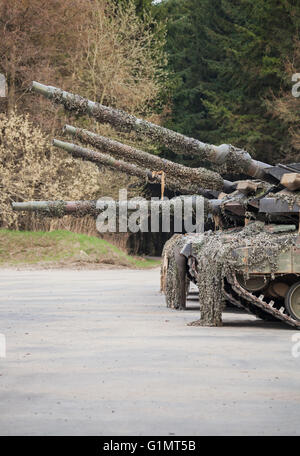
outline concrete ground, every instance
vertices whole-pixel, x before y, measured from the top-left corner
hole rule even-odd
[[[265,323],[246,314],[232,311],[224,312],[224,326],[220,328],[189,327],[185,324],[199,318],[196,300],[189,303],[193,310],[180,312],[167,309],[159,292],[159,271],[109,270],[87,271],[61,270],[27,271],[0,270],[0,333],[5,334],[7,346],[6,358],[0,358],[0,435],[249,435],[300,435],[300,357],[292,357],[293,340],[300,333],[280,323]]]

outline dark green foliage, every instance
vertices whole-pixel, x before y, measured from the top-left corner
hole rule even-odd
[[[145,13],[149,12],[152,8],[152,0],[134,0],[135,5],[136,7],[136,11],[139,16],[143,16]],[[117,5],[124,4],[124,5],[128,4],[131,0],[113,0]]]
[[[246,148],[255,158],[272,163],[284,159],[292,151],[288,129],[281,121],[270,116],[265,100],[273,93],[277,95],[282,87],[291,81],[291,76],[285,73],[286,61],[291,58],[296,37],[299,37],[300,13],[300,3],[296,0],[213,0],[165,0],[155,7],[161,17],[168,18],[168,50],[170,58],[170,67],[175,72],[174,81],[175,89],[172,96],[172,113],[168,121],[167,126],[183,133],[213,144],[229,143]]]

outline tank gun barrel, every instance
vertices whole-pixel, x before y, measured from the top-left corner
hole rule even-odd
[[[117,201],[104,199],[85,201],[39,201],[17,202],[12,202],[12,209],[19,212],[22,211],[37,213],[45,217],[51,217],[60,218],[66,215],[71,215],[77,217],[82,217],[86,215],[90,215],[96,217],[110,205],[108,204],[113,204],[116,210],[126,209],[128,212],[136,210],[136,203],[139,203],[145,210],[149,214],[152,209],[153,204],[158,208],[159,212],[164,211],[166,207],[165,205],[171,203],[170,214],[174,208],[177,201],[183,203],[188,199],[189,203],[194,210],[197,210],[199,200],[197,195],[188,196],[182,195],[168,200],[169,199],[158,200],[147,200],[143,199],[138,201],[134,198],[131,200],[123,200]],[[209,214],[214,215],[222,215],[225,209],[228,215],[232,215],[243,220],[245,216],[245,209],[241,200],[243,195],[237,195],[230,199],[208,199],[204,197],[204,221]]]
[[[66,201],[62,200],[58,201],[39,201],[17,202],[12,202],[12,210],[19,212],[24,211],[28,212],[39,213],[44,216],[59,218],[65,215],[70,215],[80,217],[87,215],[91,215],[95,217],[107,208],[112,203],[118,211],[123,208],[126,208],[128,212],[136,210],[136,204],[140,204],[143,207],[150,213],[153,204],[158,208],[160,212],[164,210],[166,204],[172,203],[170,206],[172,212],[177,202],[185,203],[184,202],[187,198],[193,209],[197,208],[199,203],[198,196],[186,196],[182,195],[172,199],[154,200],[137,199],[116,201],[111,199],[107,199],[76,201]],[[221,200],[208,200],[204,198],[206,208],[206,212],[210,211],[212,212],[217,210],[221,203]]]
[[[218,146],[205,143],[136,117],[121,110],[105,106],[82,97],[52,86],[47,86],[34,81],[32,84],[32,90],[62,105],[68,110],[82,115],[86,114],[91,116],[101,123],[108,123],[117,130],[126,131],[128,132],[133,131],[140,135],[148,137],[153,141],[164,145],[175,152],[187,155],[194,155],[199,157],[203,161],[208,161],[218,164],[237,164],[235,170],[240,173],[244,173],[255,178],[264,178],[264,168],[268,167],[269,165],[253,160],[248,153],[229,144],[225,144]]]
[[[105,154],[70,143],[54,139],[52,144],[56,147],[63,149],[72,154],[72,156],[106,166],[112,169],[116,169],[121,172],[154,182],[157,182],[166,185],[170,190],[179,191],[184,194],[197,193],[204,194],[203,184],[209,184],[209,179],[203,180],[198,179],[198,181],[194,183],[188,181],[188,179],[183,180],[174,173],[168,173],[164,182],[162,180],[162,176],[156,173],[153,174],[151,170],[139,166],[132,163],[129,163],[122,160],[118,160],[109,155]],[[209,172],[208,176],[212,178],[215,173]],[[223,181],[220,176],[221,182]]]
[[[182,165],[135,148],[133,147],[80,128],[76,128],[69,125],[65,125],[64,132],[68,133],[77,138],[81,141],[95,147],[100,150],[110,154],[115,157],[137,164],[144,168],[147,167],[152,170],[165,172],[167,177],[171,177],[179,186],[181,181],[184,186],[190,187],[191,183],[196,189],[199,187],[232,192],[235,188],[234,184],[223,180],[219,174],[212,171],[201,168],[192,168]]]
[[[52,217],[59,218],[65,215],[70,215],[80,217],[87,215],[96,216],[101,213],[110,202],[110,201],[103,199],[98,200],[68,201],[39,201],[17,202],[12,202],[12,209],[19,212],[23,211],[37,213],[47,217]],[[128,205],[128,201],[114,202],[118,208],[121,205]]]
[[[93,162],[97,164],[103,165],[108,167],[112,169],[116,169],[124,173],[146,179],[150,179],[161,183],[161,176],[153,176],[151,171],[148,169],[144,169],[134,164],[126,162],[122,160],[118,160],[109,155],[98,152],[79,146],[75,144],[62,141],[54,139],[52,144],[56,147],[63,149],[71,154],[72,156]]]
[[[39,201],[17,202],[12,202],[12,209],[19,212],[22,211],[40,213],[45,216],[54,217],[61,217],[65,215],[78,215],[82,216],[95,213],[96,207],[96,201],[65,201],[62,200],[58,201]]]

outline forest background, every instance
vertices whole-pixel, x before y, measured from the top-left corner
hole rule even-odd
[[[53,229],[59,227],[87,233],[95,232],[94,221],[88,217],[80,220],[64,217],[61,221],[40,219],[32,215],[17,215],[11,211],[10,202],[38,199],[96,199],[102,196],[117,196],[118,188],[127,188],[131,197],[145,191],[145,185],[137,179],[75,159],[51,147],[51,138],[61,136],[61,128],[67,122],[137,146],[150,152],[190,166],[200,166],[195,157],[176,155],[161,147],[125,134],[118,134],[108,126],[96,124],[92,119],[66,115],[62,109],[31,93],[29,87],[32,80],[63,88],[107,105],[116,107],[206,142],[215,144],[228,143],[245,148],[254,158],[270,163],[300,161],[300,97],[292,96],[292,75],[300,72],[300,5],[298,0],[163,0],[159,2],[148,0],[0,0],[0,72],[5,75],[8,86],[7,102],[0,104],[0,227],[16,229]]]

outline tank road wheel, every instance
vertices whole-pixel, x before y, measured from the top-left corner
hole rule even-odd
[[[290,315],[295,319],[299,321],[300,321],[300,282],[298,282],[291,286],[285,298],[285,305]]]

